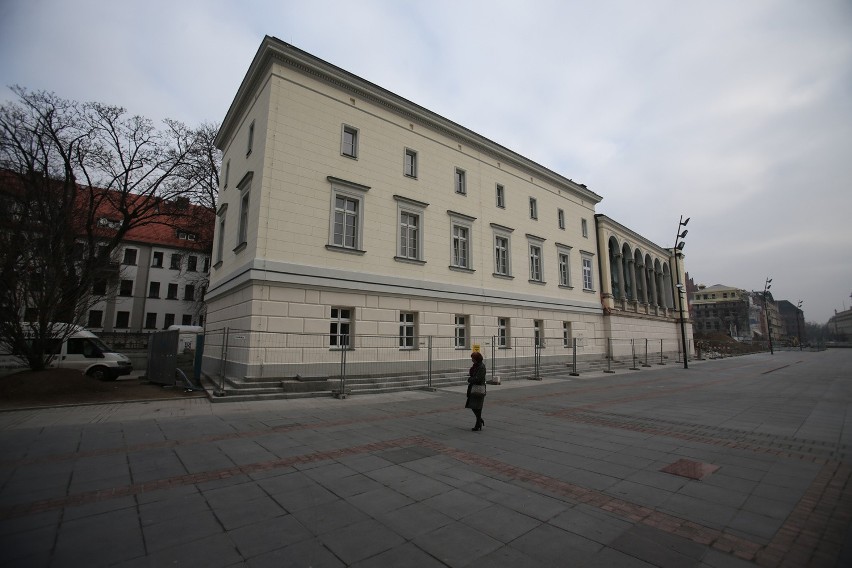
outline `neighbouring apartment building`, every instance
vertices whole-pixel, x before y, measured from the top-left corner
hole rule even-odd
[[[509,349],[519,339],[541,345],[543,357],[563,355],[576,338],[582,356],[601,358],[612,348],[612,338],[628,345],[632,338],[650,337],[671,342],[673,351],[679,350],[678,312],[675,305],[672,249],[662,248],[594,210],[602,198],[588,188],[420,106],[277,39],[265,37],[225,117],[215,143],[224,154],[205,324],[208,336],[224,329],[325,337],[324,350],[354,350],[364,337],[398,337],[397,353],[376,350],[373,356],[400,359],[423,347],[420,337],[451,337],[456,349],[469,351],[476,338],[493,337],[498,349]],[[246,338],[240,361],[228,374],[248,377],[305,375],[317,350],[296,349],[273,366],[265,358],[265,346]],[[218,373],[218,363],[205,352],[205,368]]]
[[[167,329],[172,325],[204,325],[204,295],[208,281],[214,214],[204,207],[188,204],[184,215],[178,217],[163,215],[162,220],[130,229],[111,257],[119,269],[116,277],[95,282],[93,293],[104,298],[91,307],[83,324],[89,329],[96,331],[138,331]],[[109,230],[110,218],[105,216],[98,220],[99,228]]]

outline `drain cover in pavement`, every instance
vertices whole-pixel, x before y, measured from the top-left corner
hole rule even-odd
[[[660,471],[692,479],[699,480],[708,475],[716,471],[720,467],[714,465],[685,459],[682,459],[661,469]]]

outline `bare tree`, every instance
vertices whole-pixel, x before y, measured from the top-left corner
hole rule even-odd
[[[97,103],[79,103],[61,98],[52,93],[12,87],[19,100],[0,106],[0,189],[2,234],[0,238],[0,340],[35,371],[47,365],[53,355],[51,347],[74,332],[72,326],[56,327],[57,322],[76,324],[99,298],[93,294],[93,283],[118,279],[118,265],[111,256],[129,229],[160,221],[164,215],[180,217],[183,202],[205,196],[215,208],[215,191],[209,195],[219,174],[201,171],[202,162],[215,168],[215,157],[204,162],[208,152],[203,146],[211,124],[196,130],[169,119],[158,129],[149,119],[128,114],[123,108]]]

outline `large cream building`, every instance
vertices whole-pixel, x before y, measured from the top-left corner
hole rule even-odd
[[[499,348],[521,338],[546,344],[544,356],[563,355],[576,337],[582,356],[602,358],[615,339],[651,336],[676,342],[680,336],[670,283],[671,250],[660,248],[613,221],[594,216],[601,197],[589,189],[447,119],[277,39],[265,37],[224,120],[215,144],[223,151],[223,170],[207,307],[207,335],[223,329],[325,336],[327,351],[354,345],[359,336],[399,336],[399,351],[418,348],[417,337],[453,337],[456,349],[469,351],[476,338],[495,337]],[[270,366],[258,344],[248,343],[240,365],[229,367],[229,374],[248,377],[305,374],[311,361],[306,352],[279,366]],[[607,247],[610,241],[639,258],[638,286],[613,295]],[[218,373],[217,348],[211,348],[206,362],[208,371]],[[400,358],[393,350],[376,351],[376,358]],[[602,261],[608,278],[600,282]],[[606,259],[600,259],[600,238]]]

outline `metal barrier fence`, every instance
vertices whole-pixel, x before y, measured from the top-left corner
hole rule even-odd
[[[469,337],[464,346],[457,346],[455,337],[429,336],[401,338],[397,335],[342,335],[269,332],[226,328],[206,332],[203,372],[211,377],[230,377],[252,381],[290,378],[313,379],[404,377],[422,378],[425,386],[430,386],[433,378],[465,376],[470,364],[470,350],[478,348],[485,358],[491,379],[540,378],[543,369],[578,372],[578,366],[587,368],[590,363],[611,365],[615,363],[633,368],[682,360],[683,354],[678,340],[590,338],[564,340],[563,336],[545,337],[537,344],[535,338],[511,338],[501,342],[497,336]]]

